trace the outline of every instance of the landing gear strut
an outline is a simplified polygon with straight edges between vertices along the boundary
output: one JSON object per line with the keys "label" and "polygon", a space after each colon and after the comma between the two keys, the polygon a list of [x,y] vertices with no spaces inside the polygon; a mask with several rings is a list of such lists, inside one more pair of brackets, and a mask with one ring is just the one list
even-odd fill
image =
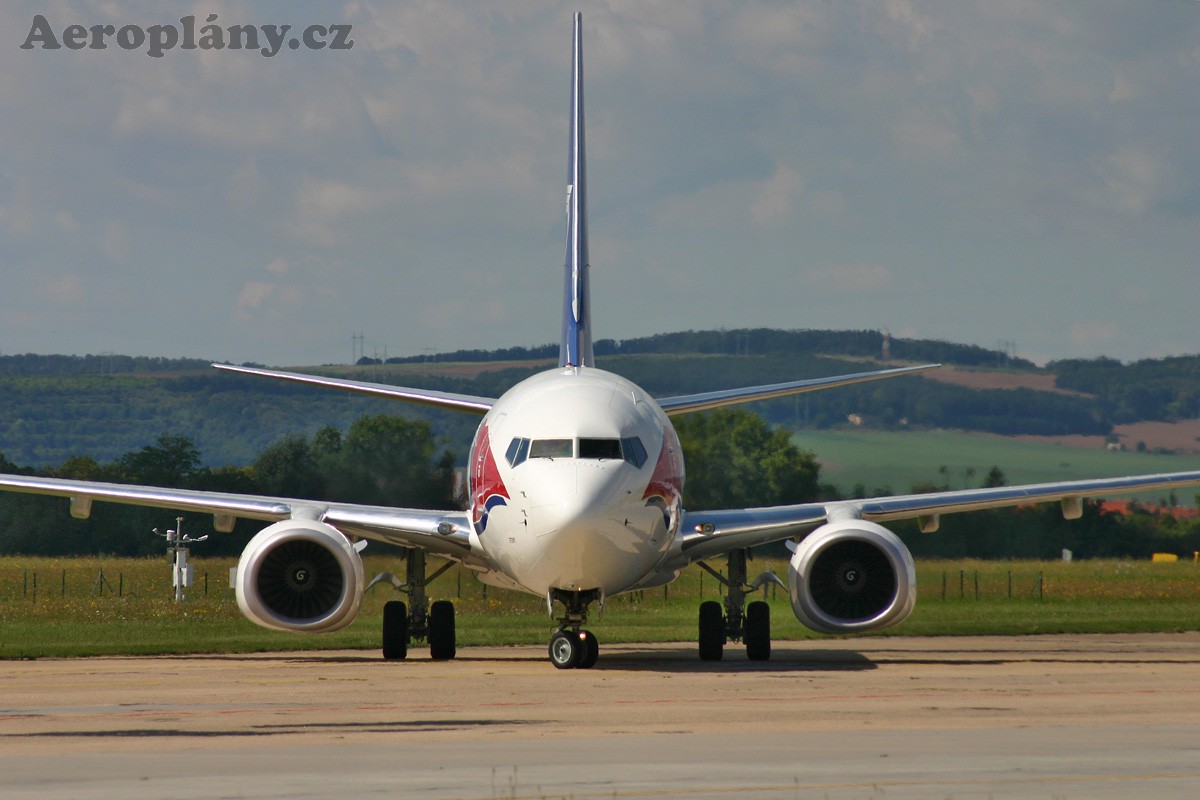
{"label": "landing gear strut", "polygon": [[573,668],[588,669],[595,665],[599,654],[599,642],[591,632],[581,627],[586,624],[588,604],[600,598],[598,590],[576,591],[552,589],[548,598],[551,606],[556,599],[566,608],[566,614],[558,619],[559,628],[551,637],[548,650],[551,662],[559,669],[569,669]]}
{"label": "landing gear strut", "polygon": [[707,601],[701,604],[699,612],[699,655],[702,660],[711,661],[721,660],[725,643],[729,641],[744,642],[749,661],[765,661],[769,659],[771,646],[769,605],[763,601],[746,602],[746,595],[770,581],[787,588],[778,577],[768,571],[760,574],[752,584],[747,584],[747,564],[749,552],[746,548],[728,552],[727,578],[703,562],[698,564],[727,588],[724,606],[715,601]]}
{"label": "landing gear strut", "polygon": [[401,660],[406,658],[409,645],[415,642],[428,641],[431,658],[435,660],[450,660],[456,656],[455,608],[450,601],[436,601],[430,605],[426,591],[429,584],[454,564],[448,561],[431,575],[426,576],[426,555],[424,551],[413,549],[406,554],[406,580],[401,582],[386,573],[374,579],[371,584],[390,578],[395,587],[409,595],[409,605],[399,599],[385,603],[382,627],[383,657],[388,660]]}

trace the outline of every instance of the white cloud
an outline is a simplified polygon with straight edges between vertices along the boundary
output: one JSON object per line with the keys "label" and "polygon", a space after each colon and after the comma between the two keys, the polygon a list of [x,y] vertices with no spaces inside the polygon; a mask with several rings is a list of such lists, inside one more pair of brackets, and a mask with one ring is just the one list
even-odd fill
{"label": "white cloud", "polygon": [[28,202],[27,198],[17,197],[14,202],[6,205],[0,205],[0,223],[10,236],[25,236],[34,232],[36,221],[36,213]]}
{"label": "white cloud", "polygon": [[109,221],[105,226],[100,241],[100,249],[112,262],[125,263],[129,261],[133,253],[133,242],[128,228],[122,221]]}
{"label": "white cloud", "polygon": [[1134,98],[1136,95],[1134,87],[1130,79],[1121,73],[1117,73],[1113,78],[1113,87],[1108,96],[1109,102],[1113,103],[1117,103]]}
{"label": "white cloud", "polygon": [[919,14],[908,0],[887,0],[886,5],[888,16],[891,20],[900,24],[901,29],[905,32],[909,49],[915,51],[932,42],[934,34],[935,26],[932,16]]}
{"label": "white cloud", "polygon": [[893,134],[902,152],[910,156],[914,155],[926,158],[947,158],[954,157],[960,144],[960,137],[955,129],[956,123],[947,112],[929,113],[914,111],[905,115],[893,128]]}
{"label": "white cloud", "polygon": [[59,230],[65,233],[72,233],[78,230],[79,226],[78,220],[70,213],[66,211],[62,211],[55,215],[55,223]]}
{"label": "white cloud", "polygon": [[86,295],[83,281],[80,276],[71,274],[58,276],[45,283],[43,287],[43,296],[55,305],[76,306],[82,303]]}
{"label": "white cloud", "polygon": [[751,218],[756,225],[765,226],[785,220],[790,216],[794,209],[796,201],[803,191],[804,182],[800,174],[786,166],[778,165],[772,178],[760,184],[757,198],[751,207]]}
{"label": "white cloud", "polygon": [[1115,340],[1118,336],[1119,330],[1115,323],[1094,321],[1086,322],[1071,323],[1069,330],[1069,340],[1073,345],[1093,349]]}
{"label": "white cloud", "polygon": [[1106,189],[1104,198],[1111,207],[1136,214],[1142,214],[1165,195],[1164,186],[1166,177],[1164,168],[1154,156],[1140,149],[1129,148],[1111,155],[1104,160],[1101,170]]}
{"label": "white cloud", "polygon": [[279,287],[273,283],[258,281],[248,281],[242,287],[238,294],[234,305],[237,316],[242,319],[251,319],[256,312],[275,294]]}

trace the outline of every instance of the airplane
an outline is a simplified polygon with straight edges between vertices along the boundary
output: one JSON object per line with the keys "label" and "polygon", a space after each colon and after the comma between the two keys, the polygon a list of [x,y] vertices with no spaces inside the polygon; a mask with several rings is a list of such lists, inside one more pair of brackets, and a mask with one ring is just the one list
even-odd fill
{"label": "airplane", "polygon": [[[598,639],[586,628],[590,609],[617,594],[664,585],[697,563],[726,585],[724,604],[707,600],[698,609],[698,649],[701,660],[720,660],[729,641],[743,643],[749,661],[769,660],[771,647],[769,606],[763,601],[746,602],[751,592],[777,577],[767,572],[748,583],[749,549],[783,540],[791,551],[787,586],[794,615],[806,626],[821,633],[862,633],[898,624],[912,612],[917,595],[912,554],[882,522],[916,518],[922,531],[934,532],[942,514],[1058,500],[1067,519],[1081,516],[1083,496],[1176,489],[1200,485],[1200,471],[749,508],[691,512],[681,506],[685,460],[670,417],[719,407],[922,373],[939,365],[931,364],[654,399],[631,381],[596,367],[592,344],[585,164],[582,15],[574,14],[564,275],[559,363],[492,398],[214,363],[217,369],[482,415],[470,451],[466,510],[407,509],[0,474],[0,489],[68,497],[72,516],[86,518],[97,500],[212,514],[217,532],[230,532],[240,517],[270,523],[251,539],[240,557],[234,580],[238,605],[248,620],[281,631],[321,632],[341,629],[357,617],[367,584],[360,553],[370,539],[405,548],[407,600],[385,603],[382,626],[383,657],[403,660],[414,642],[427,642],[433,660],[457,655],[453,603],[429,602],[427,587],[456,562],[472,570],[484,583],[543,596],[555,626],[548,645],[549,660],[559,669],[593,667],[599,656]],[[717,556],[727,559],[724,576],[706,563]],[[429,556],[446,562],[430,574],[426,569]]]}

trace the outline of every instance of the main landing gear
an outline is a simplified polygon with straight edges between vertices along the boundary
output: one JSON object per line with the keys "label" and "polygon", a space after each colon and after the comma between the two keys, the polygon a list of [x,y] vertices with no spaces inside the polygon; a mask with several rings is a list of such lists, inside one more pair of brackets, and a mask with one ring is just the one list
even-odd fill
{"label": "main landing gear", "polygon": [[558,619],[559,628],[551,637],[548,650],[551,662],[559,669],[587,669],[595,666],[599,653],[599,642],[591,632],[582,628],[587,619],[587,608],[590,603],[600,598],[598,590],[572,591],[552,589],[548,599],[551,604],[556,600],[562,603],[566,610],[565,615]]}
{"label": "main landing gear", "polygon": [[409,645],[415,642],[427,641],[430,648],[430,655],[433,660],[451,660],[456,654],[455,610],[451,601],[437,601],[430,604],[425,590],[431,582],[452,566],[454,562],[448,562],[427,578],[425,571],[425,552],[413,549],[407,552],[406,580],[402,583],[388,574],[380,575],[371,584],[390,578],[397,589],[408,593],[411,608],[404,601],[396,600],[387,602],[384,607],[382,630],[382,656],[389,661],[406,659]]}
{"label": "main landing gear", "polygon": [[778,577],[770,572],[761,573],[752,584],[747,584],[747,562],[750,551],[742,549],[731,551],[728,555],[727,578],[703,562],[699,562],[701,567],[711,574],[727,588],[724,607],[717,601],[704,601],[699,608],[699,656],[704,661],[720,661],[727,641],[742,642],[746,645],[747,658],[752,661],[765,661],[770,659],[771,643],[769,605],[763,601],[746,602],[746,595],[770,581],[787,588]]}

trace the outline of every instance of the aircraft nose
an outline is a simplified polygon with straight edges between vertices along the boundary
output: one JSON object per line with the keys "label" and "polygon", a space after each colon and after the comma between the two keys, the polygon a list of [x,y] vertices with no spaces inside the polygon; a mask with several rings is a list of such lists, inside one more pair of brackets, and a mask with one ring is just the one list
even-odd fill
{"label": "aircraft nose", "polygon": [[620,500],[623,462],[615,461],[586,462],[564,465],[539,477],[529,502],[531,525],[536,535],[545,536],[592,520]]}
{"label": "aircraft nose", "polygon": [[531,499],[529,512],[530,530],[534,533],[545,566],[552,565],[580,589],[611,585],[613,567],[625,572],[630,552],[636,548],[627,540],[632,533],[621,515],[619,499],[629,491],[623,487],[621,469],[623,462],[615,462],[585,463],[574,465],[575,469],[560,470],[555,478],[539,484],[537,496]]}

